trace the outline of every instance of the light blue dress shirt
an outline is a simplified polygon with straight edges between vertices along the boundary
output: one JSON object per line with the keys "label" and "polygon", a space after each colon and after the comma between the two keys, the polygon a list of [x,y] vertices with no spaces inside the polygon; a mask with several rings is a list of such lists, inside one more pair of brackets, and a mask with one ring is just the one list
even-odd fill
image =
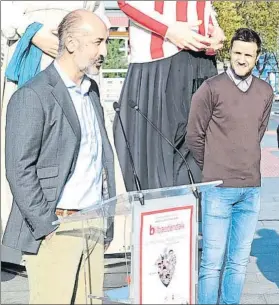
{"label": "light blue dress shirt", "polygon": [[63,71],[55,60],[54,65],[60,76],[64,82],[70,94],[79,120],[81,131],[81,142],[75,169],[73,174],[66,184],[58,202],[57,208],[64,209],[83,209],[91,206],[102,199],[102,141],[99,126],[92,102],[88,94],[91,83],[90,79],[86,75],[84,78],[79,88]]}

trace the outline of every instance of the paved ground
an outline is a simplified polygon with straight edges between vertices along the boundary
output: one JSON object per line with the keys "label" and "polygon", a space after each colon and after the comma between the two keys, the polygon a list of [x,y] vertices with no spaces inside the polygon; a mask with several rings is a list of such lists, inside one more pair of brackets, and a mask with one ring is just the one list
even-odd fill
{"label": "paved ground", "polygon": [[[262,172],[263,176],[262,183],[262,206],[260,216],[256,233],[252,248],[242,300],[241,304],[279,304],[279,151],[277,146],[275,130],[279,123],[279,115],[273,114],[270,119],[268,131],[265,136],[262,145]],[[15,275],[2,270],[1,275],[1,304],[28,304],[28,283],[24,272],[20,275]],[[105,287],[110,289],[120,287],[125,283],[126,273],[125,261],[109,259],[107,262]],[[273,108],[274,112],[279,110],[279,103],[276,103]]]}
{"label": "paved ground", "polygon": [[276,140],[276,129],[279,123],[279,115],[274,115],[279,109],[279,103],[275,103],[267,131],[262,143],[262,203],[260,216],[254,241],[252,247],[250,262],[248,266],[246,281],[242,301],[243,304],[279,304],[279,152]]}

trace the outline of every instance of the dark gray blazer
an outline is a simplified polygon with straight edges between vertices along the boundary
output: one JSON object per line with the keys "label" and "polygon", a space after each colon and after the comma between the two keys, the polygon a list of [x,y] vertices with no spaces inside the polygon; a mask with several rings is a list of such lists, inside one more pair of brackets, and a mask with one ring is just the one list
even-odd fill
{"label": "dark gray blazer", "polygon": [[[74,172],[80,144],[81,132],[78,118],[72,100],[64,83],[55,68],[52,64],[14,93],[8,105],[6,129],[6,173],[14,199],[11,212],[3,239],[3,245],[30,253],[37,253],[42,239],[54,229],[52,222],[57,219],[55,212],[57,203],[64,186]],[[92,80],[89,94],[96,113],[102,137],[103,147],[103,166],[107,180],[109,197],[115,196],[114,162],[112,149],[105,129],[103,109],[100,103],[97,83]],[[107,233],[108,239],[112,239],[113,235],[113,222]]]}

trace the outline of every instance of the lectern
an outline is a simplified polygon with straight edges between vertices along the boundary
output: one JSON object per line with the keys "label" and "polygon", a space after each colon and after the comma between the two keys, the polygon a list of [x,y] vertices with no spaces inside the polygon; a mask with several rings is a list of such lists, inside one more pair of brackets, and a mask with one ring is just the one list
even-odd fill
{"label": "lectern", "polygon": [[[95,203],[89,208],[80,211],[67,217],[61,218],[53,224],[68,222],[80,222],[80,229],[65,234],[84,236],[84,250],[86,254],[87,240],[94,236],[106,235],[106,219],[120,215],[131,218],[131,225],[128,232],[119,232],[115,230],[114,235],[123,234],[127,244],[131,245],[129,249],[125,247],[125,260],[127,267],[127,285],[119,289],[105,290],[103,296],[97,296],[90,293],[90,286],[87,290],[86,295],[89,305],[94,298],[103,300],[104,304],[114,303],[125,304],[196,304],[196,289],[198,277],[198,230],[197,226],[198,220],[198,201],[193,194],[193,185],[198,190],[200,194],[215,186],[222,184],[222,180],[212,182],[142,191],[143,192],[131,192],[123,194],[105,201]],[[88,227],[88,219],[103,218],[104,228]],[[138,199],[143,196],[143,201]]]}

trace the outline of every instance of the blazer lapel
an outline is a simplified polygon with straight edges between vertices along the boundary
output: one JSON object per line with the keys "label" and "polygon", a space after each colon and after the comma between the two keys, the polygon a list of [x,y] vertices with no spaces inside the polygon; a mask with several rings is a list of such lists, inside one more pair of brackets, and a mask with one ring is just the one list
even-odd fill
{"label": "blazer lapel", "polygon": [[81,131],[79,122],[77,114],[72,100],[67,88],[66,87],[61,78],[60,78],[54,88],[52,92],[57,102],[58,102],[62,109],[72,128],[77,138],[78,142],[80,142],[81,138]]}
{"label": "blazer lapel", "polygon": [[101,134],[103,140],[104,138],[104,134],[105,136],[106,132],[104,124],[103,116],[101,108],[96,104],[98,103],[99,105],[99,98],[95,92],[93,91],[89,91],[89,96],[95,112],[99,126],[99,127]]}
{"label": "blazer lapel", "polygon": [[48,75],[49,77],[49,83],[53,88],[52,93],[54,97],[62,109],[78,141],[78,143],[80,143],[81,137],[81,131],[79,122],[77,114],[72,100],[67,88],[64,83],[59,74],[54,66],[53,62],[51,65],[44,70]]}

